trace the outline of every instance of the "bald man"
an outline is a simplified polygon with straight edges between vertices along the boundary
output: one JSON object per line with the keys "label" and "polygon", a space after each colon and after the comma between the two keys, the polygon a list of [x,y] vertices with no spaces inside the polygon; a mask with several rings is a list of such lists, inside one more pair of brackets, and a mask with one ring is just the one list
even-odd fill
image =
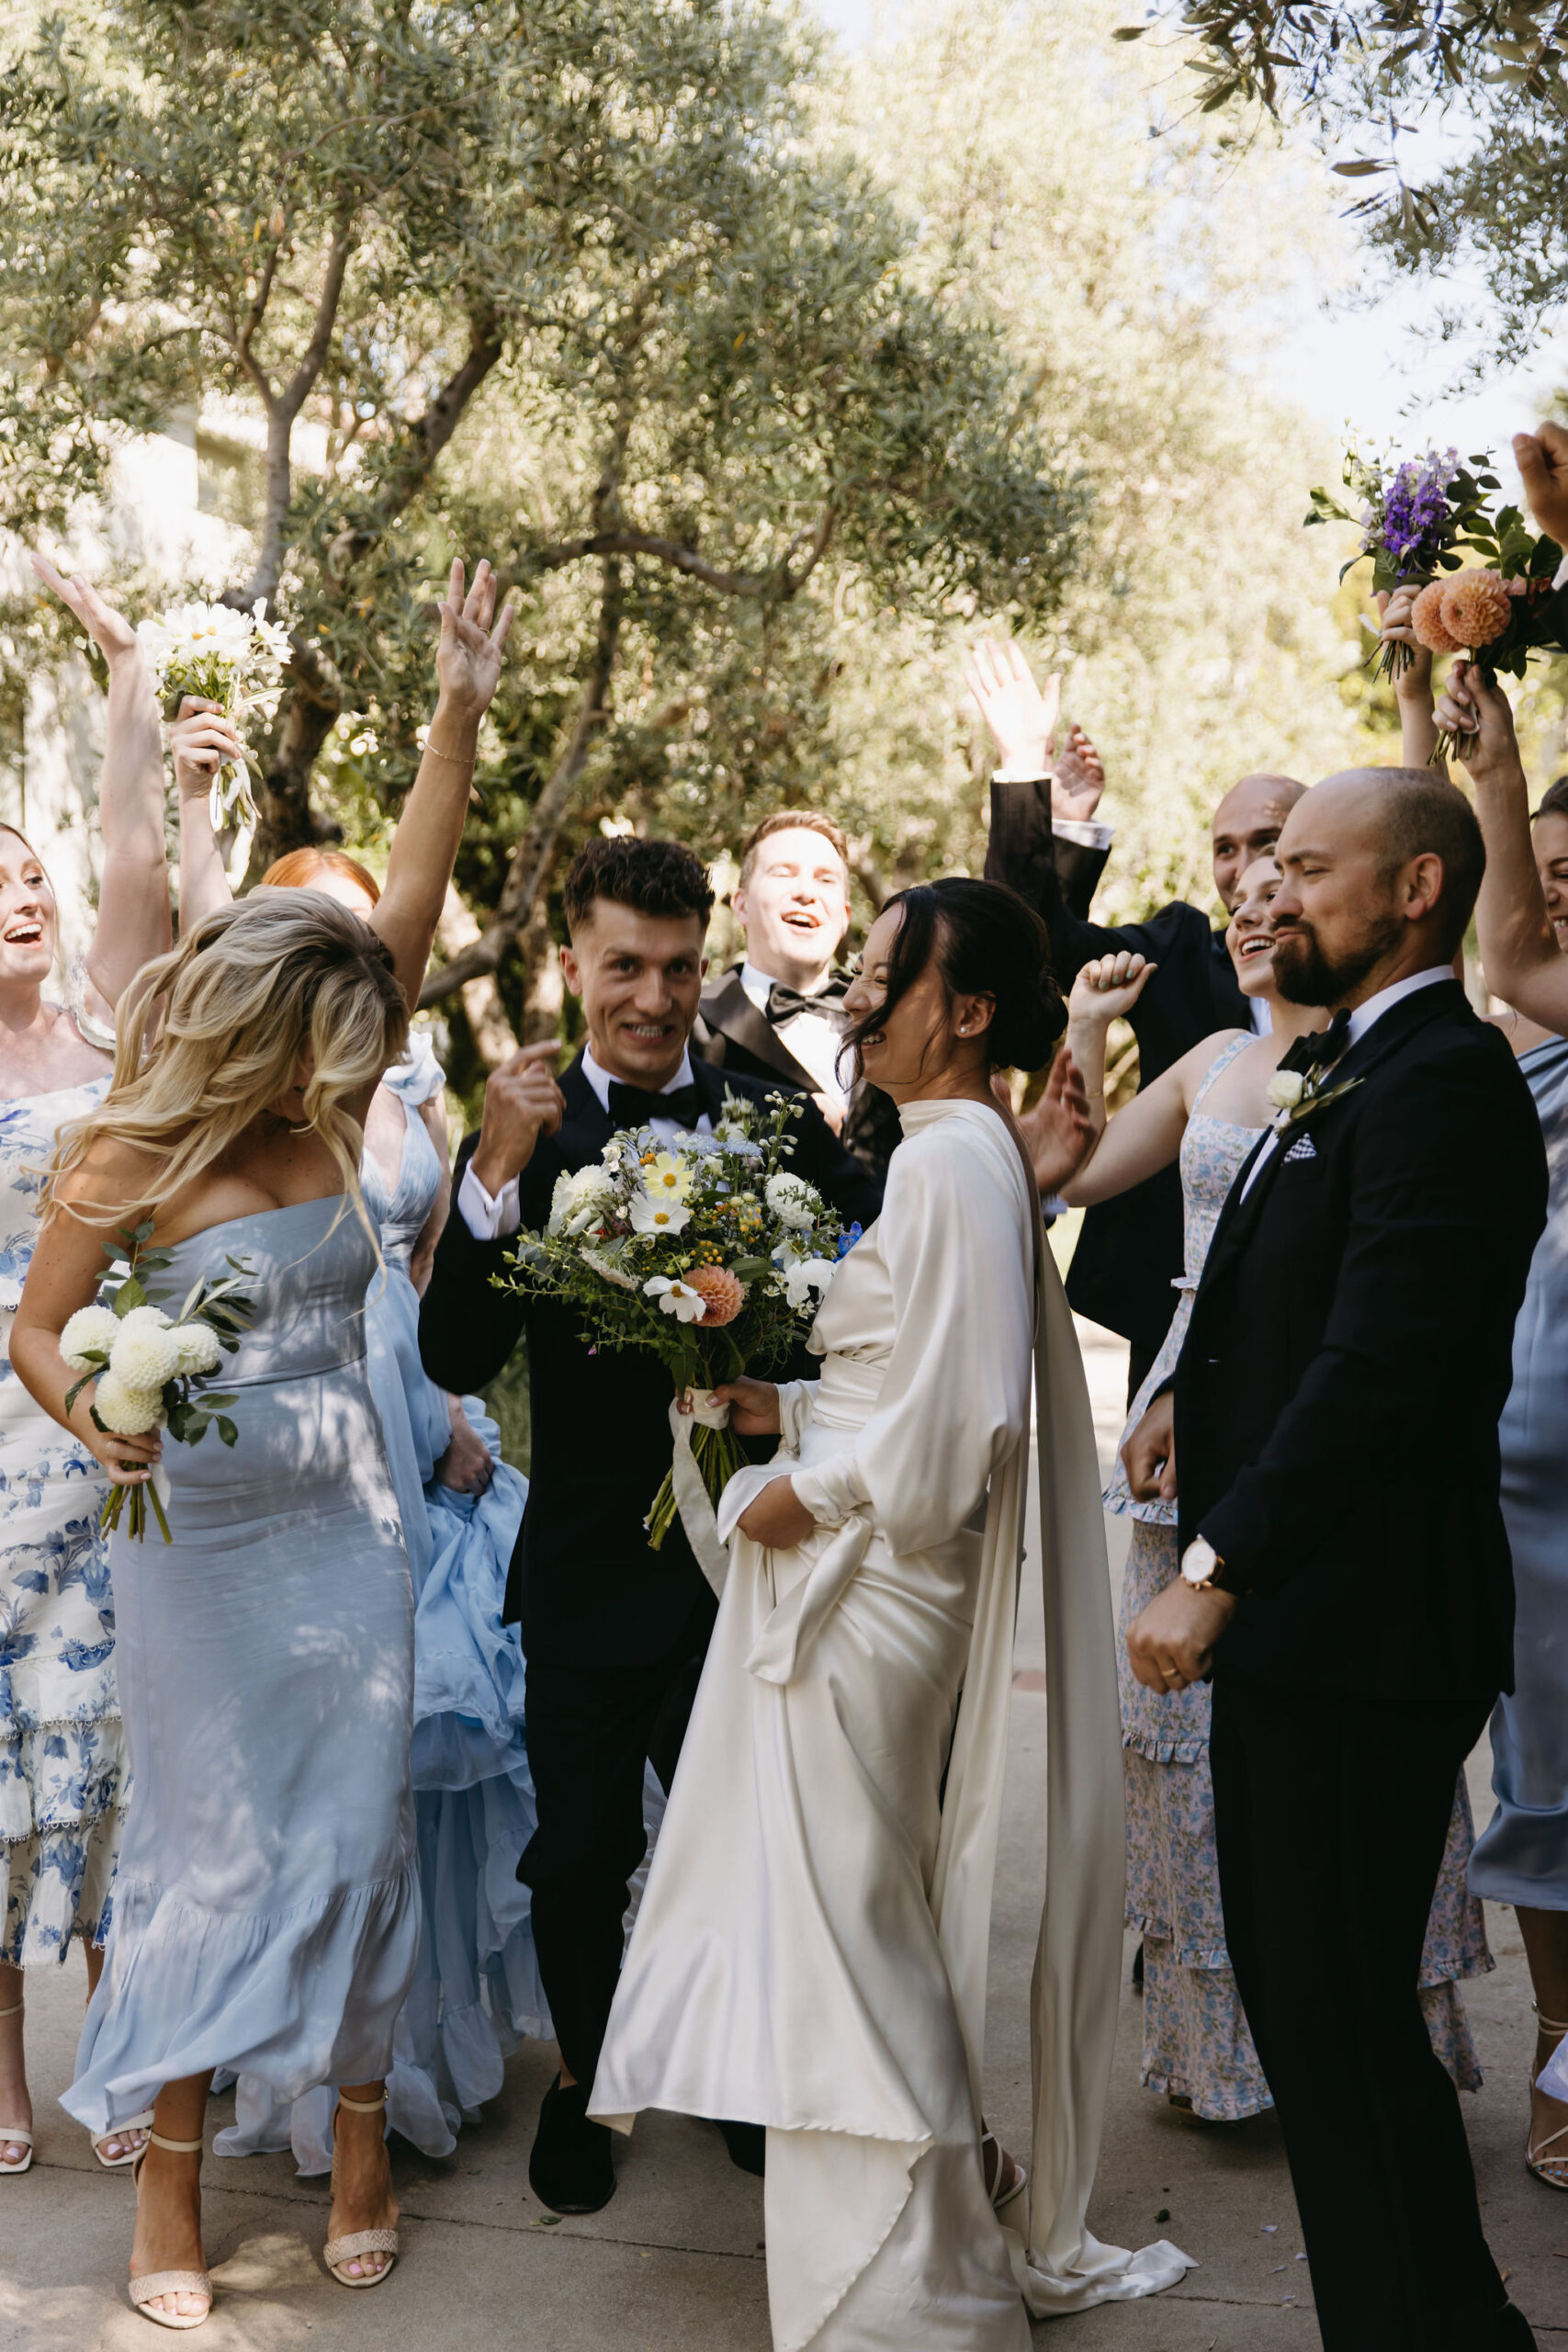
{"label": "bald man", "polygon": [[1486,2248],[1457,2089],[1429,2041],[1418,1998],[1419,1959],[1462,1764],[1513,1671],[1513,1581],[1500,1498],[1498,1419],[1511,1385],[1513,1328],[1548,1202],[1544,1145],[1529,1091],[1503,1036],[1472,1010],[1453,969],[1485,864],[1480,830],[1462,792],[1426,769],[1381,769],[1333,776],[1297,802],[1279,839],[1273,975],[1284,997],[1335,1015],[1285,1058],[1300,1090],[1238,1171],[1214,1232],[1175,1375],[1122,1449],[1134,1495],[1177,1494],[1180,1572],[1128,1629],[1128,1658],[1140,1683],[1168,1692],[1213,1674],[1212,1783],[1226,1950],[1286,2140],[1325,2352],[1521,2352],[1535,2341]]}
{"label": "bald man", "polygon": [[[1267,1005],[1242,996],[1223,938],[1206,913],[1186,900],[1172,901],[1144,922],[1106,927],[1076,911],[1063,894],[1060,843],[1073,842],[1097,882],[1113,836],[1096,815],[1104,776],[1092,745],[1078,729],[1059,758],[1052,747],[1060,681],[1037,687],[1018,648],[984,644],[970,658],[969,684],[998,744],[1001,763],[993,779],[986,878],[1007,883],[1034,905],[1048,925],[1058,983],[1066,992],[1085,962],[1126,949],[1158,966],[1128,1018],[1139,1047],[1139,1085],[1149,1083],[1203,1038],[1224,1027],[1267,1026]],[[1123,1194],[1087,1211],[1066,1286],[1072,1307],[1130,1341],[1129,1399],[1140,1388],[1170,1322],[1184,1261],[1182,1202],[1179,1172],[1174,1165]],[[1243,777],[1218,805],[1212,825],[1214,890],[1228,915],[1239,899],[1241,873],[1272,846],[1304,786],[1287,776],[1260,772]]]}

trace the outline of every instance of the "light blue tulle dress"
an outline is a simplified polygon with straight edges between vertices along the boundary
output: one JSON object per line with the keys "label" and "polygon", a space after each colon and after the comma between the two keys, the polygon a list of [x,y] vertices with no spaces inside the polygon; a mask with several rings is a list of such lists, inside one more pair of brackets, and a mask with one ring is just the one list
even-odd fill
{"label": "light blue tulle dress", "polygon": [[146,2109],[164,2082],[231,2065],[286,2102],[325,2082],[370,2082],[386,2073],[419,1950],[420,1911],[409,1749],[413,1707],[413,1594],[367,1366],[364,1303],[376,1256],[368,1233],[339,1196],[225,1221],[177,1245],[154,1293],[176,1304],[201,1276],[223,1276],[229,1255],[250,1262],[259,1313],[222,1377],[236,1395],[237,1445],[166,1443],[164,1457],[172,1543],[118,1532],[110,1542],[120,1710],[133,1778],[104,1973],[88,2010],[66,2109],[98,2137]]}
{"label": "light blue tulle dress", "polygon": [[[384,1080],[403,1104],[406,1125],[400,1166],[390,1188],[368,1152],[361,1168],[368,1207],[379,1223],[386,1271],[371,1278],[366,1304],[368,1368],[407,1544],[415,1600],[412,1769],[422,1894],[420,1948],[413,1982],[397,2024],[389,2084],[389,2125],[433,2157],[451,2153],[461,2120],[501,2089],[504,2059],[525,2035],[547,2037],[551,2029],[534,1952],[527,1890],[514,1873],[536,1819],[523,1731],[525,1668],[516,1629],[501,1623],[507,1572],[527,1492],[526,1480],[499,1459],[499,1430],[473,1396],[463,1407],[497,1465],[483,1496],[462,1495],[434,1482],[434,1468],[451,1439],[447,1396],[424,1375],[418,1350],[418,1298],[409,1273],[412,1253],[439,1190],[443,1171],[419,1106],[442,1088],[443,1075],[423,1034],[415,1032],[409,1058]],[[332,2091],[324,2086],[288,2109],[262,2083],[242,2075],[234,2126],[217,2136],[216,2153],[238,2155],[291,2146],[302,2174],[330,2171]]]}

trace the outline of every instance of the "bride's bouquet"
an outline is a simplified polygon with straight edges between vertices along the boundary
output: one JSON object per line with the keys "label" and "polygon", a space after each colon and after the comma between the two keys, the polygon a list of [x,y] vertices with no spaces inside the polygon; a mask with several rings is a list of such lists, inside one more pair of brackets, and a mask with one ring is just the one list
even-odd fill
{"label": "bride's bouquet", "polygon": [[[747,1457],[711,1393],[716,1384],[776,1365],[804,1336],[849,1241],[815,1187],[789,1169],[795,1106],[784,1095],[771,1096],[767,1106],[728,1094],[714,1134],[682,1134],[672,1150],[661,1148],[649,1128],[618,1131],[604,1146],[599,1161],[558,1178],[545,1231],[521,1233],[500,1287],[550,1295],[574,1306],[594,1348],[637,1348],[656,1355],[669,1367],[676,1396],[691,1409],[677,1419],[676,1449],[689,1445],[711,1505]],[[673,1469],[654,1499],[647,1522],[652,1548],[659,1549],[680,1508]]]}
{"label": "bride's bouquet", "polygon": [[[140,624],[137,632],[166,717],[174,718],[185,695],[218,703],[231,719],[254,712],[269,719],[276,712],[291,649],[287,630],[265,619],[265,600],[247,612],[224,605],[192,601]],[[232,822],[249,838],[259,819],[245,771],[226,762],[214,777],[209,801],[209,818],[215,834]]]}
{"label": "bride's bouquet", "polygon": [[[1341,569],[1340,579],[1367,556],[1373,560],[1373,594],[1435,581],[1437,573],[1459,570],[1464,550],[1477,548],[1489,533],[1488,499],[1501,486],[1488,454],[1474,455],[1463,463],[1454,448],[1401,461],[1364,457],[1352,446],[1344,456],[1341,479],[1356,504],[1354,512],[1322,487],[1312,488],[1306,526],[1337,521],[1356,524],[1361,531],[1360,546]],[[1411,659],[1408,647],[1394,639],[1375,648],[1381,673],[1392,679],[1400,675]]]}
{"label": "bride's bouquet", "polygon": [[[126,1259],[128,1273],[103,1301],[80,1309],[69,1318],[60,1337],[61,1356],[80,1376],[65,1396],[68,1413],[88,1381],[96,1381],[90,1409],[94,1424],[107,1435],[136,1436],[161,1426],[175,1441],[196,1444],[215,1423],[220,1442],[232,1448],[239,1432],[228,1411],[239,1399],[205,1386],[225,1354],[234,1352],[255,1308],[243,1286],[254,1277],[246,1261],[226,1257],[231,1274],[219,1281],[198,1281],[174,1317],[152,1302],[142,1277],[166,1266],[169,1253],[146,1249],[153,1227],[146,1223],[104,1248],[112,1260]],[[141,1486],[113,1486],[100,1520],[106,1530],[117,1529],[130,1496],[130,1535],[144,1538],[148,1498],[166,1544],[173,1539],[154,1480]]]}

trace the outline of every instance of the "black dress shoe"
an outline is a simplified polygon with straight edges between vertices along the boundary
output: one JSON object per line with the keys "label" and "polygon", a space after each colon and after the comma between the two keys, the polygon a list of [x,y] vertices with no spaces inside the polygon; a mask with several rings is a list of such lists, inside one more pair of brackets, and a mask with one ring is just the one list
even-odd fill
{"label": "black dress shoe", "polygon": [[564,2086],[558,2079],[547,2093],[541,2108],[528,2168],[529,2184],[541,2203],[558,2215],[588,2214],[603,2209],[615,2193],[616,2182],[611,2154],[611,2132],[607,2127],[589,2119],[586,2111],[587,2091],[581,2084]]}
{"label": "black dress shoe", "polygon": [[731,2161],[737,2168],[759,2177],[765,2177],[765,2127],[753,2123],[719,2120],[717,2127],[725,2140]]}
{"label": "black dress shoe", "polygon": [[1488,2344],[1488,2352],[1534,2352],[1537,2340],[1522,2312],[1510,2302],[1506,2303],[1496,2319]]}

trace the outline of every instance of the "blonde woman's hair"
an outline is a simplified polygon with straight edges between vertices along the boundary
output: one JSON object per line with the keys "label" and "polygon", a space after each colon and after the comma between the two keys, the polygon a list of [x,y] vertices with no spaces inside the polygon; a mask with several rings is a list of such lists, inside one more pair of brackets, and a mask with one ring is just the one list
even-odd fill
{"label": "blonde woman's hair", "polygon": [[343,1176],[344,1195],[378,1247],[377,1227],[365,1208],[358,1170],[363,1132],[344,1104],[373,1089],[406,1045],[410,1016],[389,949],[361,918],[315,889],[273,888],[211,913],[171,951],[142,967],[118,1007],[115,1070],[109,1092],[96,1111],[62,1127],[49,1170],[51,1216],[59,1208],[58,1187],[99,1140],[109,1139],[149,1155],[151,1171],[136,1200],[96,1213],[90,1221],[106,1223],[165,1205],[234,1145],[253,1122],[294,1086],[300,1058],[309,1050],[314,1064],[302,1095],[305,1125],[324,1143]]}

